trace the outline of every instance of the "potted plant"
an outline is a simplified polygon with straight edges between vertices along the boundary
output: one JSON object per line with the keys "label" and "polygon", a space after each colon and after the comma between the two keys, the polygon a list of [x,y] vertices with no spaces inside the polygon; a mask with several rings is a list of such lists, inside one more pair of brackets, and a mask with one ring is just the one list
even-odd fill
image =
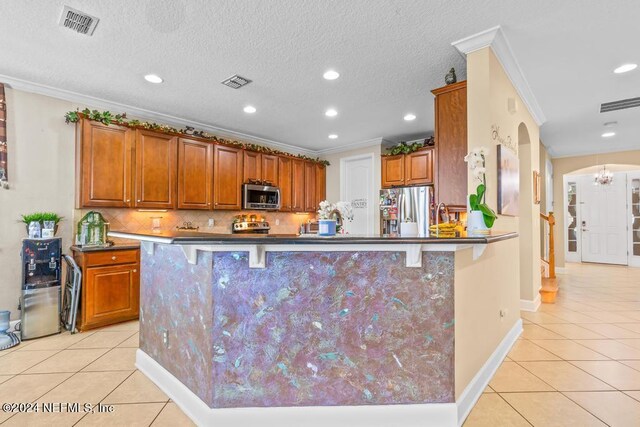
{"label": "potted plant", "polygon": [[64,219],[55,213],[49,212],[38,212],[36,213],[22,215],[21,220],[25,225],[28,233],[29,229],[29,224],[32,222],[39,222],[42,229],[45,221],[51,221],[55,223],[54,230],[54,236],[57,232],[58,228],[58,223]]}
{"label": "potted plant", "polygon": [[464,161],[467,162],[469,168],[474,177],[480,182],[476,189],[476,193],[469,195],[469,206],[470,210],[467,221],[467,231],[472,234],[475,233],[487,234],[497,218],[495,212],[486,204],[486,163],[485,159],[488,152],[487,147],[477,147],[465,156]]}
{"label": "potted plant", "polygon": [[340,201],[334,204],[333,204],[325,200],[320,203],[318,213],[319,230],[318,234],[322,236],[332,236],[336,234],[336,232],[341,233],[345,232],[343,231],[344,220],[353,220],[353,212],[351,203]]}

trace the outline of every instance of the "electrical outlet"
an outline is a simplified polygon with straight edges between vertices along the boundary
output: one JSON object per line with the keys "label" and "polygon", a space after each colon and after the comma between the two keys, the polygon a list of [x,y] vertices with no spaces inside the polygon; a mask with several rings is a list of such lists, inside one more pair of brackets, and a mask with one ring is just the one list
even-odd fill
{"label": "electrical outlet", "polygon": [[162,341],[165,348],[169,348],[169,339],[168,330],[167,330],[163,328],[161,329],[162,335]]}
{"label": "electrical outlet", "polygon": [[275,224],[276,226],[280,225],[280,220],[278,219],[275,220]]}
{"label": "electrical outlet", "polygon": [[213,228],[215,224],[215,220],[213,218],[209,218],[208,221],[208,226],[209,228]]}
{"label": "electrical outlet", "polygon": [[502,319],[506,317],[508,313],[508,310],[506,309],[501,309],[499,313],[500,314],[500,318]]}

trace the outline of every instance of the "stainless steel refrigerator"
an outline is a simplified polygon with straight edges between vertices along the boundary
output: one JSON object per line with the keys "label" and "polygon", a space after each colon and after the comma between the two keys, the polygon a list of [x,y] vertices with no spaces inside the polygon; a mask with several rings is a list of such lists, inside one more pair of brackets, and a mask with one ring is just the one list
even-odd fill
{"label": "stainless steel refrigerator", "polygon": [[419,187],[399,187],[380,191],[380,234],[387,236],[396,236],[400,235],[402,222],[416,222],[418,227],[418,236],[428,236],[434,194],[432,186],[421,186]]}

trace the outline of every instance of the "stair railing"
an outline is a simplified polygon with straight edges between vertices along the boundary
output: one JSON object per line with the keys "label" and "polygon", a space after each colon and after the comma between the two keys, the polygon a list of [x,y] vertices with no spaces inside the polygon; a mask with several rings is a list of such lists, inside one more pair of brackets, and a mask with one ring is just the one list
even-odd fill
{"label": "stair railing", "polygon": [[545,233],[544,239],[544,245],[547,250],[543,251],[546,253],[541,257],[549,266],[549,278],[556,279],[555,268],[555,259],[554,236],[554,232],[555,218],[553,212],[549,212],[548,216],[540,212],[540,218],[544,221],[545,225],[545,231],[548,230],[548,233]]}

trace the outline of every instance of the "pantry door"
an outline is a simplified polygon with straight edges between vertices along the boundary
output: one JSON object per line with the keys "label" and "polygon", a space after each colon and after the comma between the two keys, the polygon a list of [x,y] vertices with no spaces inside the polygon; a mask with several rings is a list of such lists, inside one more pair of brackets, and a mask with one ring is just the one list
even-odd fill
{"label": "pantry door", "polygon": [[581,211],[581,221],[582,261],[586,262],[627,265],[628,236],[627,229],[628,225],[626,191],[627,184],[626,173],[615,173],[613,182],[608,185],[594,185],[592,176],[586,176],[582,177],[580,193],[581,197],[580,207]]}
{"label": "pantry door", "polygon": [[351,202],[353,211],[353,221],[345,221],[345,231],[353,235],[365,235],[374,233],[374,219],[377,206],[375,202],[377,197],[374,176],[374,155],[371,153],[341,159],[341,186],[340,195],[342,201]]}

